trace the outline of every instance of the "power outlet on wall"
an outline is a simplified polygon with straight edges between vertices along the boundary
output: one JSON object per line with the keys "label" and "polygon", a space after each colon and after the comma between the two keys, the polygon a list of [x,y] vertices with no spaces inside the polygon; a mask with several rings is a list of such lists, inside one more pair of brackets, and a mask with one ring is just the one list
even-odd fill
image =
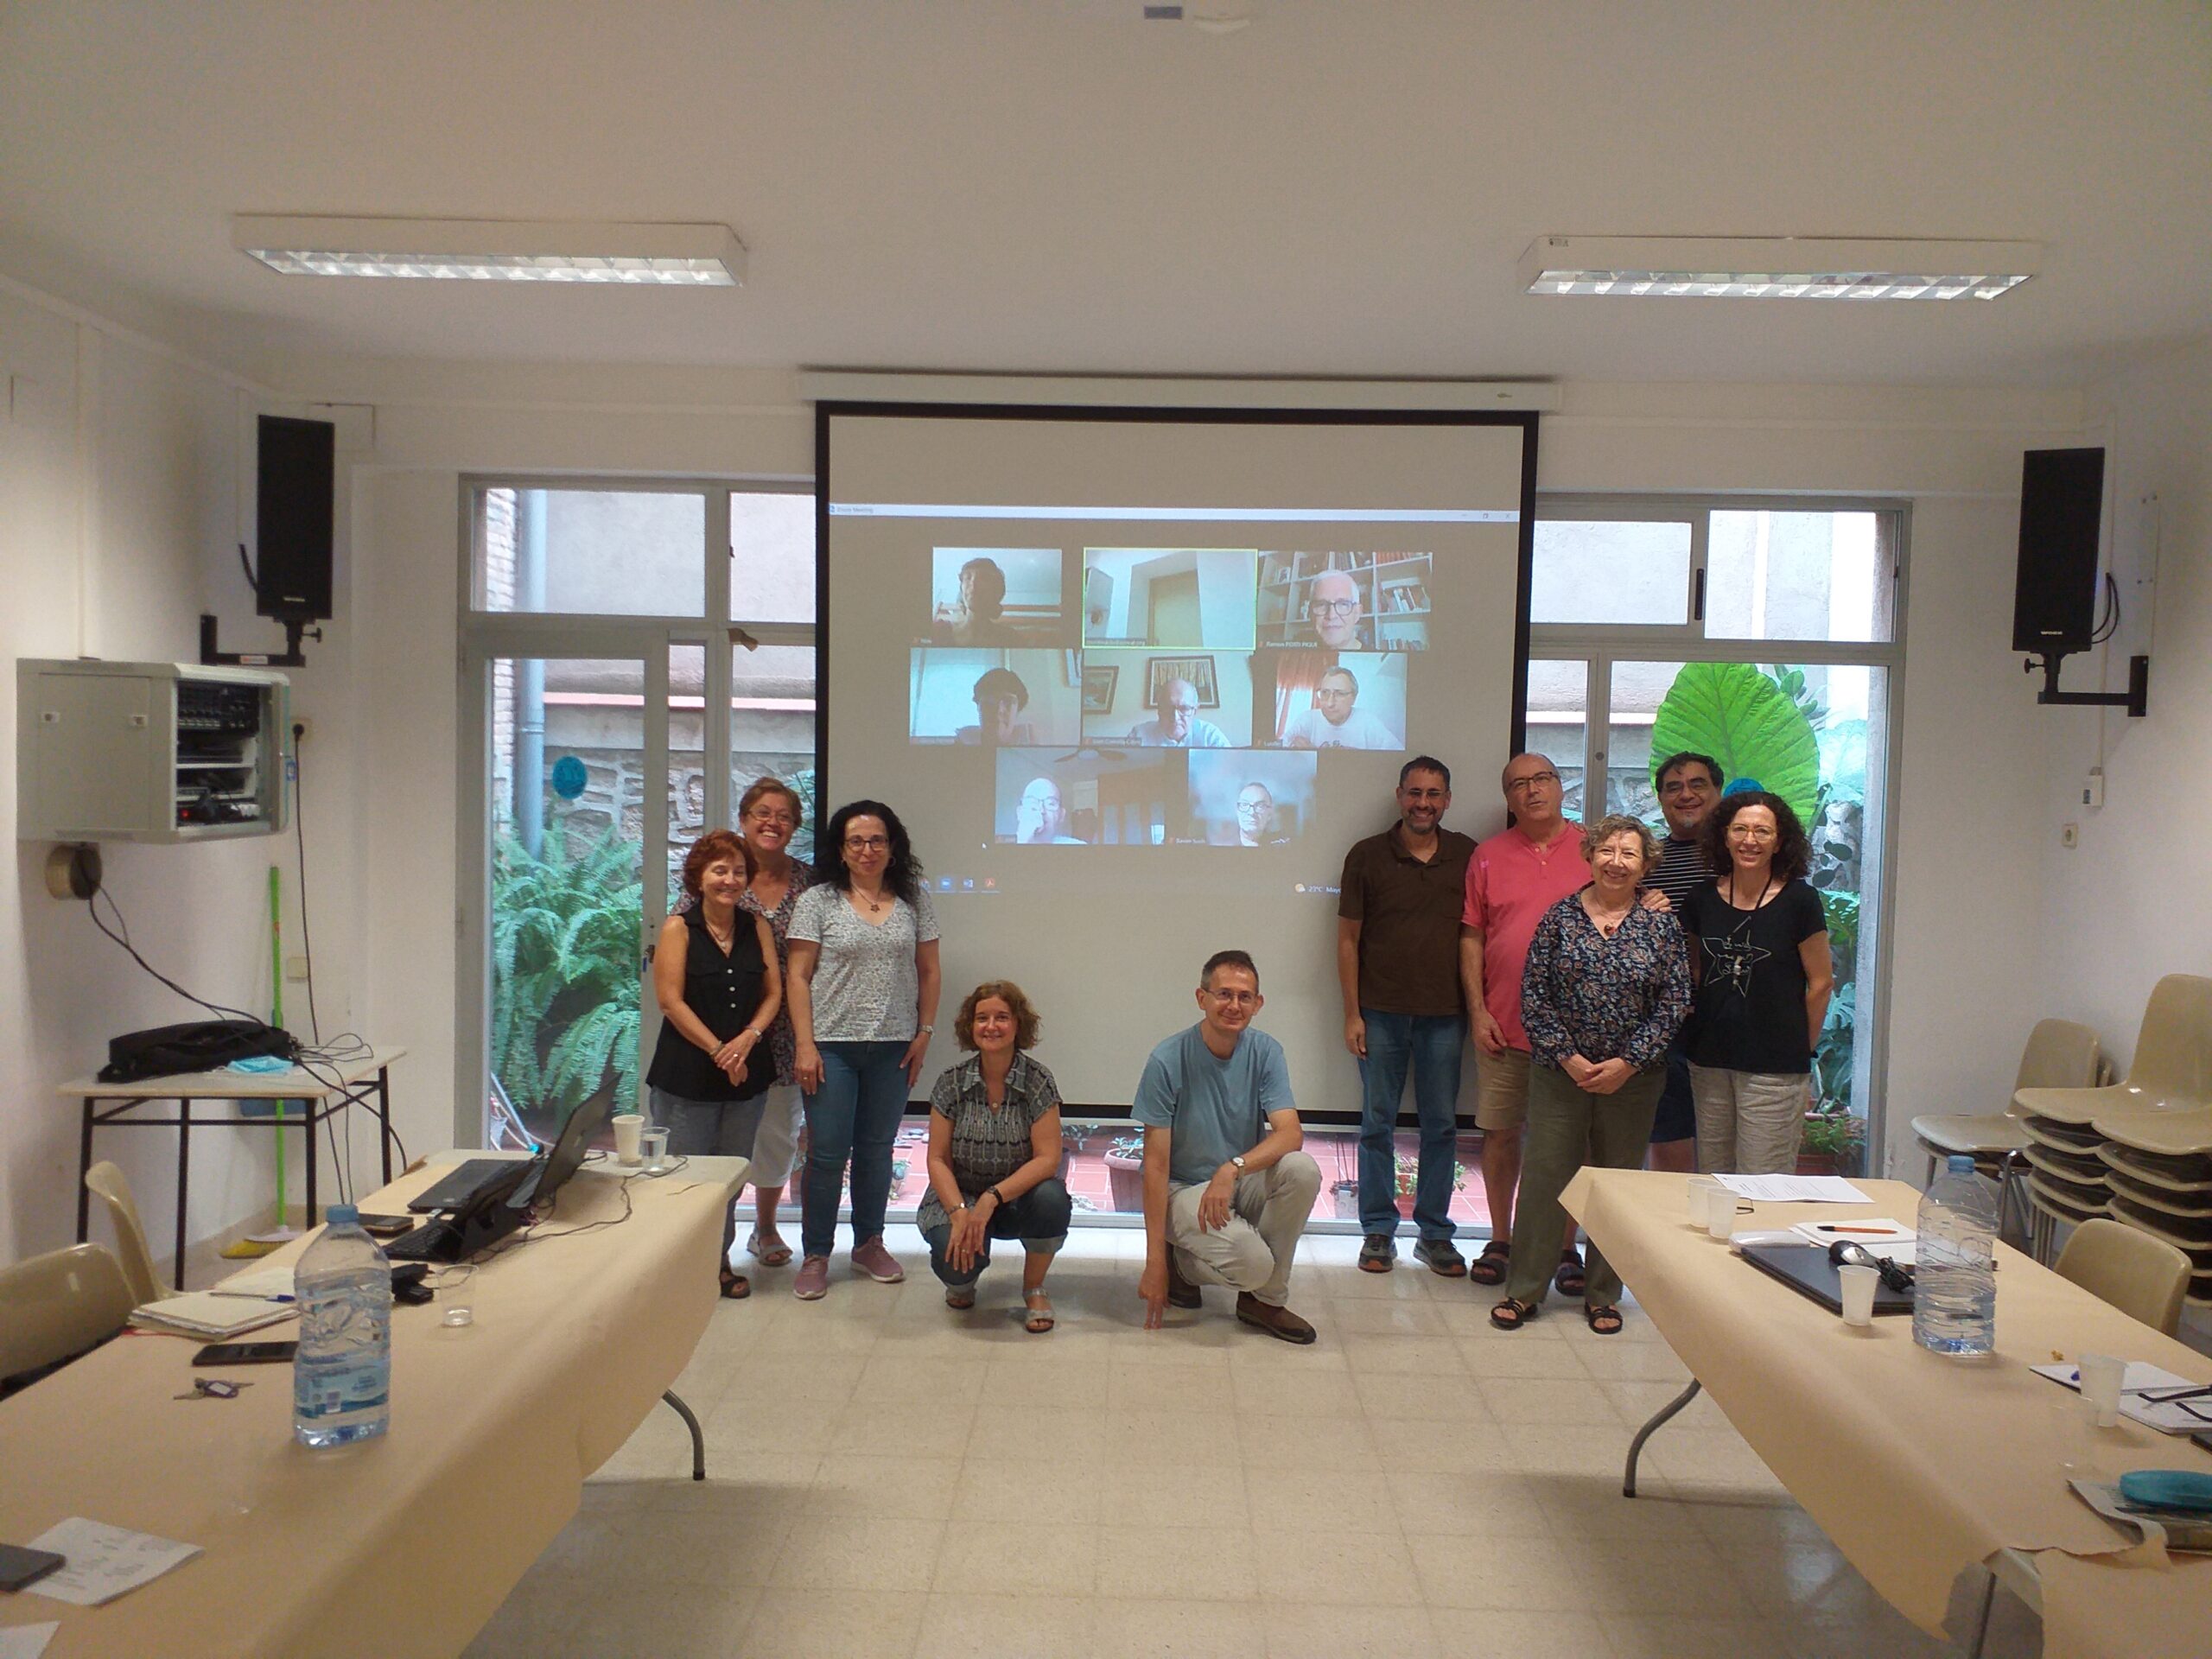
{"label": "power outlet on wall", "polygon": [[2080,835],[2078,823],[2068,822],[2062,825],[2060,837],[2062,848],[2072,850],[2078,846]]}

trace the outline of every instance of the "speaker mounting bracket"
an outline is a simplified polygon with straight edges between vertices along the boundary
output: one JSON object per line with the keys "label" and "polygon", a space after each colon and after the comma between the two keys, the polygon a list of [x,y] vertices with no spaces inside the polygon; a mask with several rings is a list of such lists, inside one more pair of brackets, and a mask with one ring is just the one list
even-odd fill
{"label": "speaker mounting bracket", "polygon": [[2024,663],[2024,671],[2031,674],[2040,669],[2045,682],[2037,698],[2038,704],[2075,707],[2118,707],[2125,709],[2131,718],[2142,718],[2147,715],[2148,655],[2136,655],[2129,658],[2128,689],[2123,692],[2063,692],[2057,688],[2064,652],[2052,652],[2039,658],[2031,656]]}
{"label": "speaker mounting bracket", "polygon": [[302,668],[308,665],[302,649],[303,637],[321,642],[323,635],[321,628],[303,619],[283,619],[286,635],[286,650],[281,654],[221,652],[218,645],[218,618],[204,613],[200,616],[200,661],[205,666],[231,665],[280,668]]}

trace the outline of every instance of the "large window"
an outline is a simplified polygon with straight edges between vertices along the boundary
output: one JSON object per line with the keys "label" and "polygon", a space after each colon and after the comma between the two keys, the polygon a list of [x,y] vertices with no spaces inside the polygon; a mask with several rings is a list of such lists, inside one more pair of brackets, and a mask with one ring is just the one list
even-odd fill
{"label": "large window", "polygon": [[1573,814],[1630,812],[1665,833],[1651,772],[1656,762],[1682,749],[1713,754],[1733,779],[1751,778],[1795,806],[1814,843],[1813,883],[1827,911],[1838,980],[1809,1089],[1806,1157],[1858,1173],[1880,1132],[1878,960],[1893,681],[1903,667],[1897,624],[1903,589],[1904,510],[1888,503],[1543,499],[1535,537],[1528,742],[1558,765]]}
{"label": "large window", "polygon": [[[683,853],[705,830],[733,823],[737,798],[759,777],[785,780],[810,804],[816,772],[814,507],[811,491],[705,482],[479,480],[468,486],[472,531],[462,594],[465,665],[462,989],[456,1135],[503,1145],[550,1135],[580,1103],[599,1096],[631,1109],[660,1022],[644,972],[660,920],[680,890]],[[793,842],[794,855],[810,856],[810,823]]]}

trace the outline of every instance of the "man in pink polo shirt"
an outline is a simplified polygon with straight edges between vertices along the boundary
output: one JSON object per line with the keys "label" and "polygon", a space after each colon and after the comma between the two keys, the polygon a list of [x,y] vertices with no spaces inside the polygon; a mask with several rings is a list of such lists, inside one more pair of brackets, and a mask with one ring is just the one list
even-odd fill
{"label": "man in pink polo shirt", "polygon": [[[1513,826],[1480,842],[1467,867],[1459,946],[1462,987],[1478,1053],[1478,1124],[1484,1133],[1481,1161],[1493,1236],[1468,1271],[1477,1284],[1500,1284],[1504,1279],[1528,1107],[1530,1052],[1521,1014],[1522,976],[1537,922],[1554,904],[1587,884],[1591,874],[1581,851],[1580,824],[1562,816],[1562,783],[1551,760],[1540,753],[1515,755],[1503,771],[1503,785]],[[1566,1255],[1581,1272],[1569,1232]]]}

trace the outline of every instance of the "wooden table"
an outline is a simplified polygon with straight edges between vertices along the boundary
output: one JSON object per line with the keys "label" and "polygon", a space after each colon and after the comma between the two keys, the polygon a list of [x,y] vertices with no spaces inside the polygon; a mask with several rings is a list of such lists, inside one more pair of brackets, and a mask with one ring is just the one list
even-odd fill
{"label": "wooden table", "polygon": [[[2195,1382],[2212,1382],[2212,1360],[2136,1321],[2005,1245],[1998,1246],[1997,1352],[1974,1360],[1930,1354],[1912,1342],[1910,1319],[1883,1317],[1862,1330],[1751,1267],[1688,1222],[1685,1175],[1585,1167],[1567,1186],[1563,1202],[1611,1262],[1696,1381],[1637,1436],[1636,1447],[1702,1386],[1785,1486],[1878,1591],[1922,1628],[1939,1636],[1956,1577],[2009,1551],[2037,1571],[2044,1609],[2046,1659],[2110,1654],[2113,1659],[2201,1658],[2212,1651],[2212,1558],[2177,1556],[2165,1571],[2126,1560],[2129,1541],[2068,1490],[2064,1464],[2094,1462],[2107,1479],[2129,1468],[2212,1469],[2212,1457],[2186,1440],[2127,1423],[2110,1432],[2088,1429],[2068,1395],[2027,1368],[2089,1351],[2151,1362]],[[1868,1205],[1759,1204],[1738,1231],[1862,1216],[1914,1217],[1920,1192],[1903,1182],[1859,1181]]]}
{"label": "wooden table", "polygon": [[[391,1182],[393,1173],[388,1069],[406,1049],[370,1047],[364,1056],[346,1062],[313,1062],[313,1068],[262,1073],[219,1071],[164,1076],[118,1084],[85,1077],[60,1085],[59,1094],[81,1100],[80,1166],[77,1192],[76,1242],[88,1237],[89,1194],[83,1179],[92,1166],[94,1134],[97,1128],[174,1128],[177,1131],[176,1198],[174,1274],[178,1289],[185,1283],[190,1135],[194,1126],[297,1128],[302,1131],[305,1215],[309,1226],[320,1222],[315,1130],[358,1104],[366,1105],[378,1121],[382,1180]],[[209,1115],[194,1103],[248,1101],[304,1102],[304,1112],[283,1116]],[[162,1102],[175,1102],[177,1116],[164,1118],[143,1116],[140,1109]]]}
{"label": "wooden table", "polygon": [[[202,1554],[102,1608],[77,1608],[28,1592],[0,1599],[0,1625],[60,1621],[50,1659],[214,1659],[384,1658],[459,1652],[578,1509],[583,1480],[626,1440],[674,1382],[720,1301],[713,1262],[745,1160],[699,1158],[664,1177],[629,1176],[603,1161],[587,1165],[557,1196],[552,1216],[470,1271],[433,1268],[436,1301],[394,1309],[391,1429],[385,1437],[316,1452],[293,1442],[289,1368],[276,1364],[221,1373],[254,1384],[232,1401],[186,1400],[196,1340],[126,1335],[0,1403],[0,1538],[25,1541],[73,1515],[200,1546]],[[365,1201],[395,1211],[442,1173],[435,1165],[410,1173]],[[296,1261],[303,1240],[247,1267],[252,1272]],[[471,1325],[448,1328],[442,1316],[456,1303],[471,1307]],[[279,1324],[256,1335],[281,1339],[296,1327]]]}

